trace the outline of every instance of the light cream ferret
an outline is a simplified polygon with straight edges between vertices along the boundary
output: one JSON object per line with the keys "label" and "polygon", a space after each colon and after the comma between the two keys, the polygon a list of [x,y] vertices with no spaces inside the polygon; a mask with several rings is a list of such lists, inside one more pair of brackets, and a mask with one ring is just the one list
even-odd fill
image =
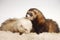
{"label": "light cream ferret", "polygon": [[26,33],[30,33],[31,29],[32,29],[32,25],[31,21],[25,18],[19,18],[21,19],[14,18],[13,19],[9,19],[2,23],[1,28],[1,30],[6,31],[10,31],[16,33],[14,32],[19,32],[21,34]]}

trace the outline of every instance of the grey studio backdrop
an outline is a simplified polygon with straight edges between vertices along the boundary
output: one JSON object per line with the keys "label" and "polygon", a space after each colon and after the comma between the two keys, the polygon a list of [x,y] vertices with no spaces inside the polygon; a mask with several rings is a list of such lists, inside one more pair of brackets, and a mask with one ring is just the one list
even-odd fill
{"label": "grey studio backdrop", "polygon": [[1,24],[1,23],[5,21],[6,19],[11,18],[21,18],[25,16],[28,9],[32,8],[36,8],[40,10],[41,12],[42,10],[43,15],[47,18],[55,20],[58,24],[60,27],[60,0],[0,0],[0,26]]}

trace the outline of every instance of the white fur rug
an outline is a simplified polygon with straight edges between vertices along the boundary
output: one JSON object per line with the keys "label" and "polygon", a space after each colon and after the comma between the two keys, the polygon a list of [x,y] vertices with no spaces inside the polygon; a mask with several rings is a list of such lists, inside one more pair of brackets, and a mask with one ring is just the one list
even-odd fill
{"label": "white fur rug", "polygon": [[14,33],[7,31],[8,32],[4,31],[0,31],[0,40],[60,40],[60,33],[41,33],[38,35],[35,33],[31,33],[27,34],[19,35],[19,33]]}

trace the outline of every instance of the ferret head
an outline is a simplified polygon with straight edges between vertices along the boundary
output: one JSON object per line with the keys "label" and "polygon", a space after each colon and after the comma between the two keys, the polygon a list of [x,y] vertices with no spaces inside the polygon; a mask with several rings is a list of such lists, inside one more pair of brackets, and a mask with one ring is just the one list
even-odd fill
{"label": "ferret head", "polygon": [[21,18],[18,22],[17,26],[18,25],[17,27],[19,31],[21,34],[24,33],[30,33],[30,32],[32,29],[32,24],[30,20],[23,18]]}
{"label": "ferret head", "polygon": [[39,20],[41,21],[39,22],[44,22],[45,20],[45,18],[41,11],[35,8],[32,8],[28,10],[26,16],[26,18],[32,21],[36,19]]}
{"label": "ferret head", "polygon": [[34,20],[36,18],[37,14],[36,10],[37,11],[35,8],[32,8],[28,10],[26,16],[29,20]]}

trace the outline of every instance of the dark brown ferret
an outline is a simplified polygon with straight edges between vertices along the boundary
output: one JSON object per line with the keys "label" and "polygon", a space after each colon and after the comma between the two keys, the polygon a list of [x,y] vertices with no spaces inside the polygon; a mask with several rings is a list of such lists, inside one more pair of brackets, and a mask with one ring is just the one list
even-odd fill
{"label": "dark brown ferret", "polygon": [[36,32],[38,34],[44,32],[54,32],[58,33],[59,31],[59,29],[57,23],[51,19],[46,19],[40,10],[39,10],[35,8],[32,8],[28,10],[26,16],[26,18],[32,21],[33,27],[32,32]]}

